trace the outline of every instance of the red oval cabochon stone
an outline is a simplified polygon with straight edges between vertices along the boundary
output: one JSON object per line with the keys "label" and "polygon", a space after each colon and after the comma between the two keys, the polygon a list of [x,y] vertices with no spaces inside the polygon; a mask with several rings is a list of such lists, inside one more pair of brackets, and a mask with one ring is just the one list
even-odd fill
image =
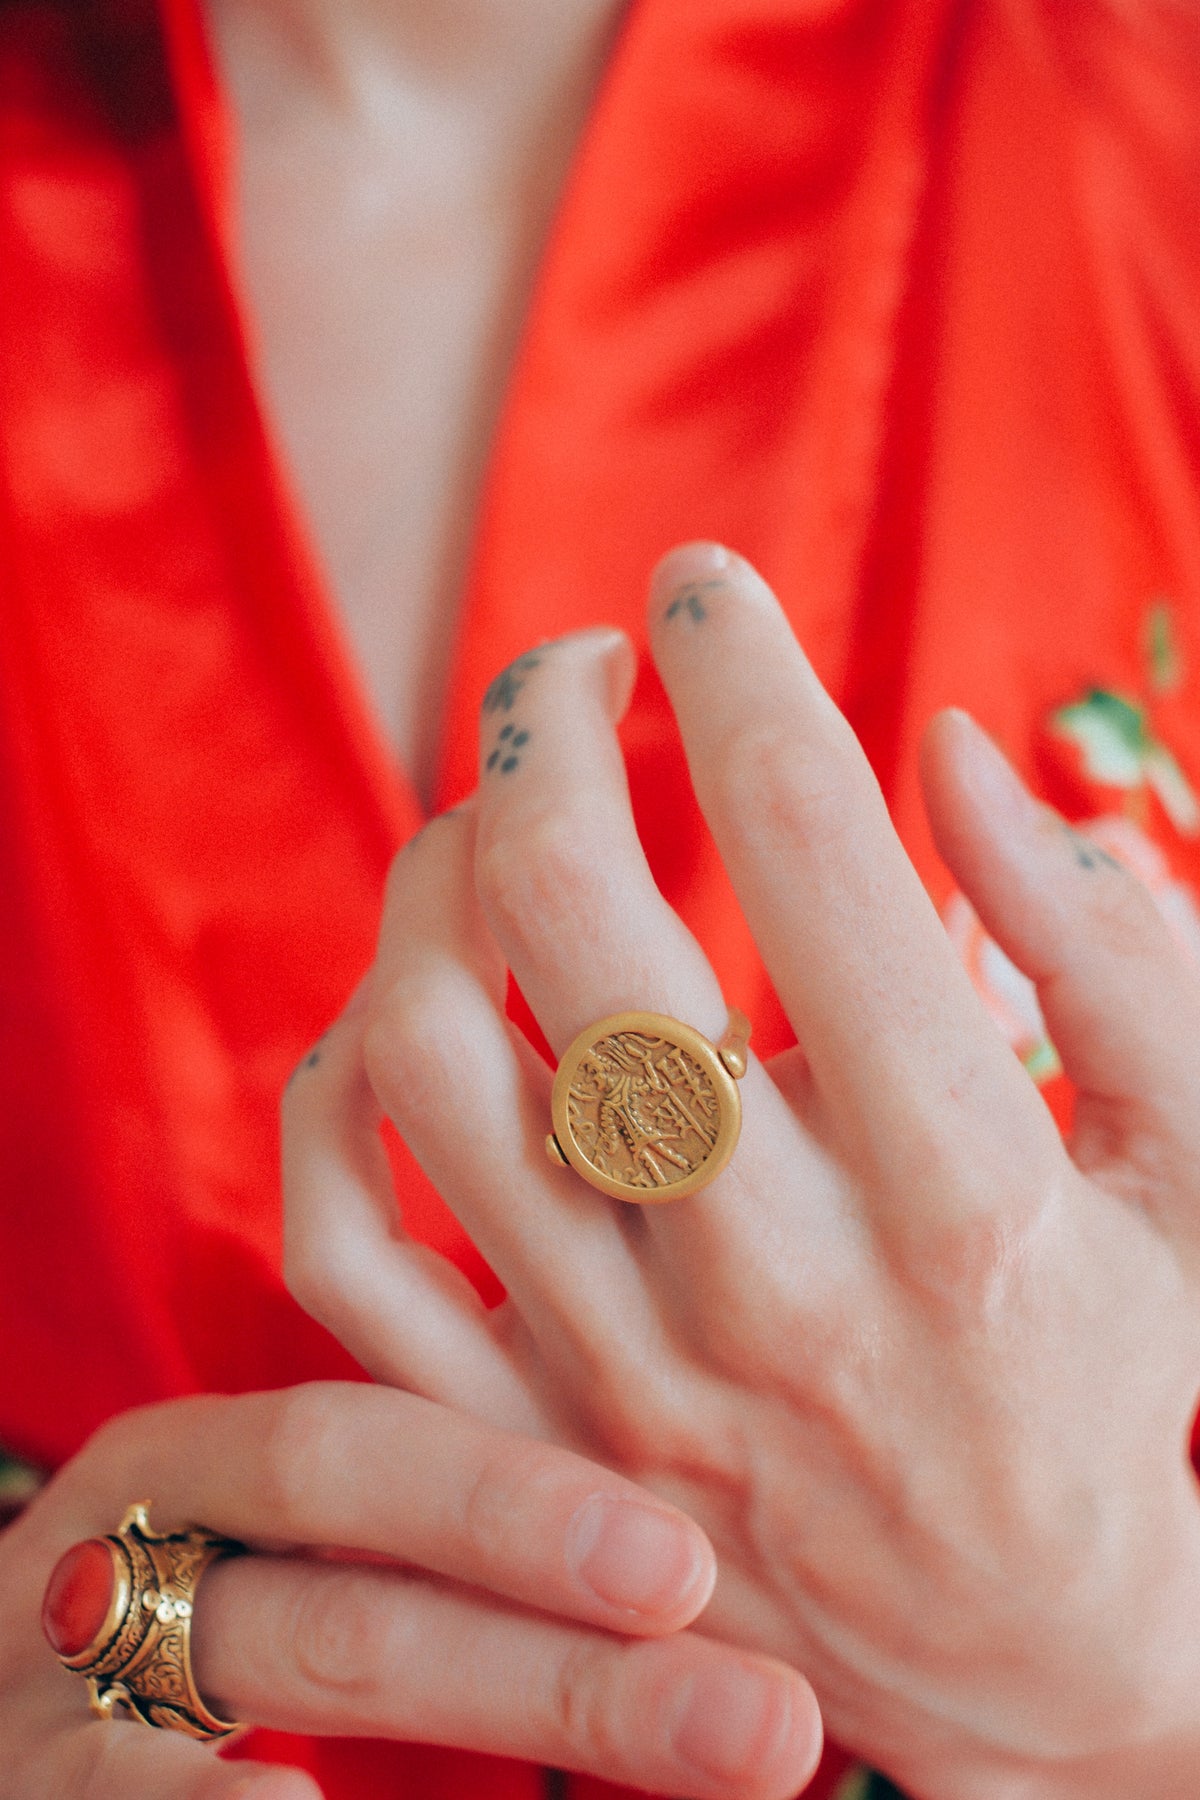
{"label": "red oval cabochon stone", "polygon": [[61,1557],[50,1577],[43,1602],[42,1623],[45,1636],[57,1654],[68,1658],[77,1656],[89,1646],[103,1627],[113,1601],[116,1577],[110,1545],[103,1540],[91,1539],[76,1544]]}

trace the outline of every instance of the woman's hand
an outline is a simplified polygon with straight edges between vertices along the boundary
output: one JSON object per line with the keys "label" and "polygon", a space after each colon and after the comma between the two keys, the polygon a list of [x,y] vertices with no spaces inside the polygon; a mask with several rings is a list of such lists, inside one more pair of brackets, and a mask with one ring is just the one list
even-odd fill
{"label": "woman's hand", "polygon": [[107,1425],[0,1538],[0,1788],[5,1800],[314,1800],[315,1784],[299,1772],[214,1760],[210,1749],[168,1731],[90,1719],[84,1680],[59,1666],[40,1633],[38,1609],[53,1563],[76,1540],[114,1530],[129,1503],[150,1497],[152,1523],[161,1530],[194,1521],[248,1542],[258,1553],[214,1564],[200,1580],[193,1626],[193,1667],[201,1694],[218,1715],[319,1735],[365,1735],[437,1742],[605,1772],[632,1784],[713,1800],[780,1800],[808,1775],[819,1751],[820,1727],[810,1691],[789,1669],[676,1630],[700,1611],[713,1585],[713,1553],[700,1530],[670,1507],[571,1453],[456,1415],[414,1394],[330,1382],[273,1393],[182,1401],[127,1414]]}
{"label": "woman's hand", "polygon": [[[669,557],[654,583],[651,634],[703,807],[801,1047],[745,1075],[743,1134],[728,1170],[698,1195],[647,1210],[608,1200],[544,1158],[549,1076],[504,1022],[504,967],[512,968],[556,1054],[589,1022],[626,1008],[664,1011],[719,1039],[727,1008],[704,954],[656,890],[636,837],[614,727],[632,679],[628,649],[616,634],[588,633],[536,650],[503,674],[484,705],[480,792],[471,806],[433,825],[396,861],[368,997],[293,1088],[286,1145],[294,1290],[381,1376],[586,1451],[672,1498],[706,1526],[721,1567],[704,1630],[785,1657],[812,1677],[829,1729],[923,1800],[1055,1800],[1200,1794],[1200,1509],[1187,1453],[1200,1360],[1200,992],[1139,885],[1031,800],[993,747],[960,715],[941,716],[924,749],[926,802],[940,850],[997,940],[1037,983],[1052,1034],[1080,1096],[1068,1150],[1034,1088],[984,1012],[891,828],[878,788],[850,731],[816,681],[770,592],[739,559],[702,545]],[[509,1300],[489,1316],[457,1280],[402,1240],[376,1132],[383,1106],[506,1285]]]}

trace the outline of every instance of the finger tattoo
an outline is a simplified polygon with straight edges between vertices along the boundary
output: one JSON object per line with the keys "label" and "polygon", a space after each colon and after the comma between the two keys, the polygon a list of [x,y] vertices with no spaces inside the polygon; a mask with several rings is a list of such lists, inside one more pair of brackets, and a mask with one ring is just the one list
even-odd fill
{"label": "finger tattoo", "polygon": [[1066,825],[1064,829],[1073,849],[1077,865],[1089,871],[1099,868],[1120,869],[1122,865],[1111,855],[1082,833]]}
{"label": "finger tattoo", "polygon": [[703,595],[727,587],[728,583],[719,577],[705,581],[685,583],[676,593],[665,610],[664,618],[669,621],[683,616],[694,626],[703,623],[708,615]]}
{"label": "finger tattoo", "polygon": [[530,740],[530,734],[527,730],[518,728],[511,722],[500,729],[496,745],[487,757],[485,767],[488,772],[498,769],[501,774],[511,774],[519,765],[521,752]]}
{"label": "finger tattoo", "polygon": [[485,692],[482,703],[482,709],[487,715],[501,710],[510,712],[529,675],[541,665],[543,655],[539,652],[531,652],[523,655],[511,663],[496,676]]}

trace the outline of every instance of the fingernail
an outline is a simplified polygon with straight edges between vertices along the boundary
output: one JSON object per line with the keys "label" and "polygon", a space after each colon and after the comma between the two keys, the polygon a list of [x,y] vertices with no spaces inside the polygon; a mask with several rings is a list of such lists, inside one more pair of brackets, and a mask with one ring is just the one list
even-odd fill
{"label": "fingernail", "polygon": [[610,627],[596,627],[573,634],[563,642],[572,642],[584,647],[594,656],[603,688],[605,709],[613,723],[619,723],[628,708],[636,676],[637,660],[631,641],[623,631]]}
{"label": "fingernail", "polygon": [[657,1613],[674,1608],[696,1588],[703,1571],[704,1556],[694,1533],[670,1515],[638,1503],[594,1494],[578,1508],[568,1528],[566,1551],[568,1562],[580,1579],[607,1605],[626,1611]]}
{"label": "fingernail", "polygon": [[1040,817],[1043,810],[1031,794],[1007,757],[988,733],[965,710],[951,707],[948,712],[965,739],[969,759],[970,781],[982,809],[993,817],[1005,816],[1019,823],[1029,823]]}
{"label": "fingernail", "polygon": [[738,1778],[775,1760],[792,1723],[792,1702],[788,1685],[777,1676],[743,1666],[725,1667],[700,1673],[689,1683],[672,1739],[679,1759],[708,1776],[723,1780]]}
{"label": "fingernail", "polygon": [[741,561],[729,549],[719,543],[700,540],[675,547],[658,562],[651,576],[651,595],[664,600],[689,583],[726,576]]}

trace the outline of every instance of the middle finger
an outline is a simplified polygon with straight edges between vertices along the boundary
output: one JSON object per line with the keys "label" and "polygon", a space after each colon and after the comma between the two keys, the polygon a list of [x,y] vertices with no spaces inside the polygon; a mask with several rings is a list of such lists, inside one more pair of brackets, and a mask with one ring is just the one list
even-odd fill
{"label": "middle finger", "polygon": [[651,610],[655,654],[682,732],[696,792],[769,970],[814,1074],[816,1088],[843,1134],[871,1157],[877,1172],[909,1171],[913,1192],[924,1188],[939,1151],[967,1145],[979,1195],[997,1165],[1013,1175],[1013,1158],[1023,1143],[1037,1155],[1049,1133],[1038,1134],[1030,1084],[982,1008],[891,823],[880,787],[848,723],[818,682],[773,594],[749,564],[716,544],[693,544],[672,553],[656,571]]}

